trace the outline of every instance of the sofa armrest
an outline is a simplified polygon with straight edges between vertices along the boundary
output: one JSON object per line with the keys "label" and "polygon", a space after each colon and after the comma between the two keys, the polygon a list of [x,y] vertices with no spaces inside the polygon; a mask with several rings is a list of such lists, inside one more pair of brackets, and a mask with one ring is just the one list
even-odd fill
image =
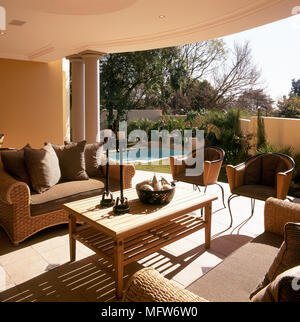
{"label": "sofa armrest", "polygon": [[30,190],[27,184],[23,182],[19,181],[15,179],[4,170],[3,167],[0,167],[0,200],[6,203],[11,204],[17,203],[20,202],[24,203],[29,204],[30,196]]}
{"label": "sofa armrest", "polygon": [[279,235],[284,236],[284,227],[287,222],[300,222],[300,204],[294,203],[292,202],[271,197],[266,200],[264,210],[264,220],[265,230]]}
{"label": "sofa armrest", "polygon": [[235,166],[229,165],[226,166],[226,172],[228,180],[229,185],[230,187],[230,191],[234,190],[233,189],[242,185],[244,181],[245,167],[245,163],[241,163],[241,164]]}
{"label": "sofa armrest", "polygon": [[[135,168],[133,164],[124,164],[123,167],[123,185],[124,189],[131,188],[132,186],[132,178],[134,177],[135,173]],[[109,179],[112,180],[119,182],[120,182],[120,165],[119,163],[109,164]],[[103,171],[105,176],[106,170],[106,166],[103,166]]]}
{"label": "sofa armrest", "polygon": [[185,289],[182,289],[169,280],[165,278],[157,271],[153,268],[149,267],[140,270],[133,275],[128,282],[125,290],[123,298],[123,302],[208,302],[204,299],[191,292]]}

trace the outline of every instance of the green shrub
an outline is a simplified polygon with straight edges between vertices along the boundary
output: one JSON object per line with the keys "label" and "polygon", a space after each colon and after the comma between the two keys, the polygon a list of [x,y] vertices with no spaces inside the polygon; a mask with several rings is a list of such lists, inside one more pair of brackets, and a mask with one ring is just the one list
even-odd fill
{"label": "green shrub", "polygon": [[[222,148],[225,152],[225,157],[224,164],[231,164],[235,165],[243,161],[248,157],[248,153],[250,148],[250,140],[251,136],[247,136],[242,133],[240,125],[240,114],[239,109],[231,109],[226,112],[217,111],[207,112],[205,116],[205,126],[203,127],[205,131],[205,138],[206,146],[218,146]],[[212,125],[216,127],[210,126]],[[216,128],[218,129],[216,132]]]}
{"label": "green shrub", "polygon": [[142,119],[137,119],[133,120],[128,124],[127,133],[130,134],[130,132],[131,132],[138,129],[142,130],[146,132],[149,139],[151,136],[151,130],[154,126],[155,124],[155,122],[150,120],[146,118],[140,118]]}
{"label": "green shrub", "polygon": [[293,147],[291,146],[283,146],[285,147],[279,146],[275,146],[268,143],[265,143],[264,145],[257,149],[256,148],[255,154],[265,153],[272,152],[276,153],[280,153],[293,157],[294,153],[293,152]]}
{"label": "green shrub", "polygon": [[265,129],[264,120],[262,117],[261,113],[261,109],[258,109],[257,122],[257,149],[263,148],[267,143],[266,138]]}

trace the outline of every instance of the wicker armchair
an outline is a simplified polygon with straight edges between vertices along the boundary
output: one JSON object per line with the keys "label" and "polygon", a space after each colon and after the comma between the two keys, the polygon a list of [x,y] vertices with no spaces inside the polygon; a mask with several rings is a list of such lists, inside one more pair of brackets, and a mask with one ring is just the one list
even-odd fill
{"label": "wicker armchair", "polygon": [[[222,194],[222,200],[225,209],[224,196],[224,190],[222,186],[217,182],[221,167],[224,159],[225,153],[221,148],[217,147],[204,147],[204,159],[203,172],[196,176],[187,176],[186,173],[187,166],[184,160],[188,159],[188,156],[182,157],[180,161],[183,161],[181,164],[176,164],[175,157],[171,156],[170,159],[170,166],[172,175],[174,181],[180,181],[192,184],[200,190],[200,186],[205,187],[203,192],[206,192],[207,186],[212,185],[217,185],[221,188]],[[195,152],[194,150],[191,155],[194,156]]]}
{"label": "wicker armchair", "polygon": [[237,196],[242,196],[251,198],[251,214],[249,218],[253,216],[255,204],[255,199],[266,201],[265,200],[270,197],[274,197],[280,199],[286,199],[292,177],[295,164],[294,160],[290,157],[286,155],[278,153],[263,153],[251,157],[244,162],[236,166],[228,165],[226,167],[226,171],[230,188],[231,194],[228,199],[228,207],[231,219],[230,228],[233,222],[230,205],[230,201]]}
{"label": "wicker armchair", "polygon": [[[68,214],[62,209],[55,211],[42,213],[42,214],[31,216],[31,192],[27,184],[16,180],[4,170],[0,157],[0,224],[4,229],[14,245],[17,245],[30,236],[46,228],[68,222]],[[130,188],[132,179],[135,173],[135,169],[133,165],[124,165],[123,172],[124,179],[123,177],[124,188]],[[119,183],[120,177],[119,164],[110,165],[110,179]]]}

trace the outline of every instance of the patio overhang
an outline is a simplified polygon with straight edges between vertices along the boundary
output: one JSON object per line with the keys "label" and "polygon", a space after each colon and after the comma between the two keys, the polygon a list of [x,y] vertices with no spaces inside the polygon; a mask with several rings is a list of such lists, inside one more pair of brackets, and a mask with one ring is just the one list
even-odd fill
{"label": "patio overhang", "polygon": [[220,37],[238,32],[289,17],[294,13],[292,9],[299,5],[299,0],[214,0],[210,1],[188,0],[184,1],[170,0],[158,1],[136,0],[116,0],[112,1],[96,0],[85,1],[81,0],[42,0],[38,1],[32,0],[2,0],[0,5],[6,9],[6,18],[7,24],[5,34],[0,36],[0,58],[48,62],[60,59],[66,56],[89,50],[110,53],[143,50],[179,45]]}

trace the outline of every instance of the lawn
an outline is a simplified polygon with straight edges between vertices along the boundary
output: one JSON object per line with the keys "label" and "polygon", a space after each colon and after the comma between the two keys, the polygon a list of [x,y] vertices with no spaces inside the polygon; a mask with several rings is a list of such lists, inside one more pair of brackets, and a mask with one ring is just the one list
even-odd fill
{"label": "lawn", "polygon": [[148,171],[150,172],[165,173],[171,174],[170,166],[167,164],[162,164],[161,160],[158,165],[157,162],[153,163],[150,162],[144,163],[139,162],[134,164],[136,169],[137,170]]}

